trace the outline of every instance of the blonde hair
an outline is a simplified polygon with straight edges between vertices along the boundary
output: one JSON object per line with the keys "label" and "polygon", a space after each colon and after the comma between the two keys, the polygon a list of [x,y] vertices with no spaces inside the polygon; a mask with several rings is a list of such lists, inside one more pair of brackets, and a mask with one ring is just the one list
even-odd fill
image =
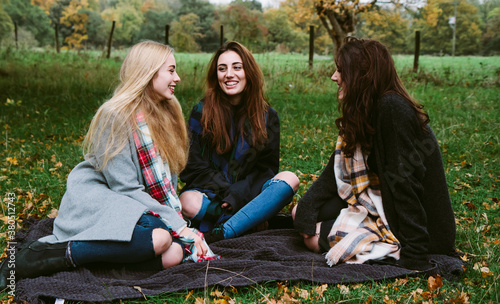
{"label": "blonde hair", "polygon": [[[99,163],[93,163],[94,167],[101,172],[112,158],[120,153],[127,143],[134,129],[139,131],[135,116],[138,111],[142,111],[151,134],[149,134],[155,143],[163,160],[167,161],[172,173],[180,173],[187,163],[188,147],[187,132],[181,106],[175,97],[167,100],[156,93],[152,86],[153,79],[162,65],[173,52],[169,46],[152,41],[145,41],[137,44],[131,48],[122,65],[120,72],[120,82],[115,91],[112,98],[104,103],[98,110],[91,123],[83,143],[84,154],[89,154],[103,161]],[[102,142],[103,130],[110,130],[110,134],[105,143]]]}

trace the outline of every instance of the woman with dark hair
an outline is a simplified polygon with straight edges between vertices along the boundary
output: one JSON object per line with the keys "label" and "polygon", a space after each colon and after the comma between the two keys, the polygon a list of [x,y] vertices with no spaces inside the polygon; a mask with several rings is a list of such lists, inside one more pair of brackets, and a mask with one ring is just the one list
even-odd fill
{"label": "woman with dark hair", "polygon": [[189,120],[189,128],[191,137],[190,150],[187,166],[180,175],[180,179],[186,183],[180,196],[184,216],[203,231],[208,242],[236,237],[258,226],[265,227],[266,221],[275,215],[290,202],[299,184],[298,178],[291,171],[279,172],[280,126],[277,113],[268,103],[264,95],[264,78],[261,70],[251,52],[238,42],[228,42],[216,52],[210,62],[207,75],[205,96],[192,110]]}
{"label": "woman with dark hair", "polygon": [[292,211],[295,227],[303,237],[307,247],[316,252],[326,252],[327,263],[331,266],[338,263],[390,263],[414,270],[428,270],[432,268],[427,254],[454,254],[456,228],[438,143],[429,125],[429,117],[424,111],[422,105],[410,97],[398,76],[391,56],[387,48],[378,41],[348,37],[336,56],[337,69],[331,78],[339,87],[337,94],[340,116],[335,122],[339,130],[336,148],[325,169]]}

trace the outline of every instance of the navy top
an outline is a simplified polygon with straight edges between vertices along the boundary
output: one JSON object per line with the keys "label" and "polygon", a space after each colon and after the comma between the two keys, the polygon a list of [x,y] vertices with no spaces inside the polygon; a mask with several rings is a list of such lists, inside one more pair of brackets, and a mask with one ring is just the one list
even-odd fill
{"label": "navy top", "polygon": [[236,141],[230,151],[224,154],[218,154],[208,138],[202,137],[203,131],[201,121],[203,106],[203,100],[193,107],[189,119],[189,128],[191,141],[187,166],[179,175],[181,180],[185,185],[181,192],[194,189],[205,193],[210,199],[229,203],[232,207],[233,214],[259,194],[264,183],[276,175],[279,169],[280,135],[280,124],[277,112],[270,106],[265,114],[267,134],[268,138],[262,147],[256,147],[252,145],[250,127],[246,123],[243,137],[239,136],[240,132],[233,127],[230,132],[237,135],[232,139]]}

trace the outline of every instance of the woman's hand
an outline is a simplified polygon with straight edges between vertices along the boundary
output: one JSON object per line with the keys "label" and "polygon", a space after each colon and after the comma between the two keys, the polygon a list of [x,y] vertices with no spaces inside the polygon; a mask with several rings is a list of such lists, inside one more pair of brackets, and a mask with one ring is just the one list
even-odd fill
{"label": "woman's hand", "polygon": [[194,233],[190,228],[186,227],[179,233],[179,234],[184,237],[194,239],[194,244],[197,250],[197,256],[207,255],[206,254],[208,249],[201,237]]}
{"label": "woman's hand", "polygon": [[221,208],[226,210],[230,212],[232,211],[232,207],[229,203],[225,202],[223,202],[221,206]]}

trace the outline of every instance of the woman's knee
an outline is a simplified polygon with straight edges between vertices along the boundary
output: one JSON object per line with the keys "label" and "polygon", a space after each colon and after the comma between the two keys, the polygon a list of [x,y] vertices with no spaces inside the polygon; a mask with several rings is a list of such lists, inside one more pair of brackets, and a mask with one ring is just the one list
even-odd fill
{"label": "woman's knee", "polygon": [[184,253],[183,249],[179,243],[173,242],[171,246],[169,247],[167,251],[162,254],[162,265],[164,269],[171,268],[169,267],[175,266],[181,263],[183,259],[184,255]]}
{"label": "woman's knee", "polygon": [[293,172],[288,171],[284,171],[279,173],[273,178],[279,179],[284,181],[296,192],[298,189],[300,182],[298,178]]}
{"label": "woman's knee", "polygon": [[199,192],[195,191],[186,191],[181,194],[179,198],[182,206],[182,212],[184,216],[190,219],[197,215],[200,210],[202,205],[203,199],[203,194]]}
{"label": "woman's knee", "polygon": [[153,229],[152,235],[152,239],[155,255],[160,255],[167,251],[172,244],[172,237],[170,233],[166,230],[162,228],[155,228],[157,229]]}

